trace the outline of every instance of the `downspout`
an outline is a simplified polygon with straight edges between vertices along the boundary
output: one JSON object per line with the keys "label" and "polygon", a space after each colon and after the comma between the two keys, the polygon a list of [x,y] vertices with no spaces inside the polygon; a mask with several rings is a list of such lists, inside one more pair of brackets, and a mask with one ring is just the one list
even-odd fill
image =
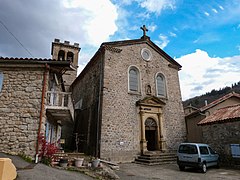
{"label": "downspout", "polygon": [[35,163],[38,163],[39,143],[39,139],[41,131],[42,121],[44,109],[44,101],[46,89],[47,78],[47,74],[49,69],[49,65],[47,64],[45,64],[45,68],[43,76],[42,94],[41,99],[41,104],[40,115],[39,124],[37,137],[36,152]]}
{"label": "downspout", "polygon": [[[103,66],[104,60],[103,56],[104,51],[100,51],[101,57],[100,55],[101,60],[100,65],[100,72],[99,89],[98,106],[98,110],[97,125],[97,129],[96,146],[96,151],[95,153],[96,157],[100,158],[100,142],[101,128],[100,130],[101,124],[100,125],[101,121],[101,117],[100,113],[103,113],[101,112],[102,104],[102,96],[103,92],[102,94],[103,88]],[[103,48],[102,50],[104,50]]]}

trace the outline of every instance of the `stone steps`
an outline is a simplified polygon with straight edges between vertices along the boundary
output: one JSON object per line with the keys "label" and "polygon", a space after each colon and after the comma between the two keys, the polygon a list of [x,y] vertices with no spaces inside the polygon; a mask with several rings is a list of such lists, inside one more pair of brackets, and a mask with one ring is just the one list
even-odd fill
{"label": "stone steps", "polygon": [[146,154],[138,156],[135,160],[135,163],[147,165],[154,165],[167,164],[176,163],[177,158],[176,155],[177,154],[171,153],[160,153],[158,154]]}

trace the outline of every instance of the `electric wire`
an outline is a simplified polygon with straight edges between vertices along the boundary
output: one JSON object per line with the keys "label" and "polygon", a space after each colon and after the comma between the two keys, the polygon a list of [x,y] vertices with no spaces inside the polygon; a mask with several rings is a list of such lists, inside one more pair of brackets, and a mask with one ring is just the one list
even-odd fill
{"label": "electric wire", "polygon": [[34,57],[30,51],[19,41],[21,40],[18,40],[18,39],[8,28],[3,22],[3,21],[0,20],[0,22],[4,28],[5,28],[7,32],[11,34],[14,38],[20,45],[30,56],[34,58]]}

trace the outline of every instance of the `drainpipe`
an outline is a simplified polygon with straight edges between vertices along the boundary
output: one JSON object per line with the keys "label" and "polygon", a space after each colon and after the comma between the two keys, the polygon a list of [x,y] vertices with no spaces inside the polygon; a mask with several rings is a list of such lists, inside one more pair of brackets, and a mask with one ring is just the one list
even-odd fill
{"label": "drainpipe", "polygon": [[49,65],[47,64],[45,64],[45,68],[43,76],[43,83],[42,90],[41,105],[40,114],[39,125],[37,137],[36,152],[35,163],[38,163],[39,143],[39,138],[41,131],[42,121],[44,109],[44,101],[46,89],[47,78],[47,74],[49,69]]}

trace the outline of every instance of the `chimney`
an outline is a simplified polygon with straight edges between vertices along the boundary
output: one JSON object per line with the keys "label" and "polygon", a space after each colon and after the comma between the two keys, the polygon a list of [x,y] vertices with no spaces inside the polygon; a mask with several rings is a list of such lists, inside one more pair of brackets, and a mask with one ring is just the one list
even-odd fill
{"label": "chimney", "polygon": [[208,101],[206,99],[205,101],[205,106],[207,106],[208,105]]}

